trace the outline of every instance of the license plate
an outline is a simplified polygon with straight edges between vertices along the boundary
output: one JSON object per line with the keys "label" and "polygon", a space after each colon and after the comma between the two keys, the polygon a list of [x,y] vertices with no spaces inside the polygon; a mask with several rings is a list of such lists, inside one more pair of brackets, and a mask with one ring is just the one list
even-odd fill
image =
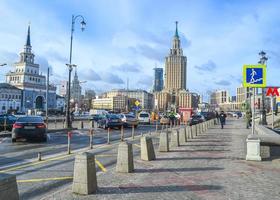
{"label": "license plate", "polygon": [[35,129],[35,126],[25,126],[24,129]]}

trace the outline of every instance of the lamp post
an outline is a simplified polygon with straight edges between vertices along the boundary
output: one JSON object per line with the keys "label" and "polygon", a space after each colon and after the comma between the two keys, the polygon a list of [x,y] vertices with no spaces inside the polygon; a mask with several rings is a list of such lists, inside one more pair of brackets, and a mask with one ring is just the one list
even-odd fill
{"label": "lamp post", "polygon": [[73,37],[75,22],[78,19],[82,20],[80,22],[81,26],[81,30],[84,31],[86,24],[82,15],[78,15],[76,16],[72,15],[71,33],[70,46],[70,53],[69,64],[65,64],[68,66],[69,73],[68,82],[68,90],[67,103],[66,120],[66,126],[67,128],[71,128],[72,127],[70,119],[70,104],[71,86],[71,73],[73,69],[76,65],[73,65],[72,62],[72,47]]}
{"label": "lamp post", "polygon": [[[265,99],[264,88],[261,88],[262,98],[262,110],[261,112],[259,124],[262,125],[267,125],[266,114],[265,103]],[[262,64],[263,64],[263,65],[267,63],[268,58],[266,56],[266,52],[262,51],[260,52],[259,53],[260,57],[260,61],[257,63]]]}

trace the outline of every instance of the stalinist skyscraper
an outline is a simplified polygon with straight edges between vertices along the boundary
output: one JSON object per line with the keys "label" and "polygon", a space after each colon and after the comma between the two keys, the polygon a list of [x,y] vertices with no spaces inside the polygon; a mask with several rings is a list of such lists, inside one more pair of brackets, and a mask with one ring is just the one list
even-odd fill
{"label": "stalinist skyscraper", "polygon": [[185,108],[192,108],[197,107],[198,97],[195,93],[190,93],[187,89],[186,84],[187,86],[187,57],[183,55],[183,51],[181,45],[180,38],[178,32],[178,23],[176,20],[176,27],[172,42],[172,47],[169,53],[165,59],[165,70],[164,85],[164,89],[160,92],[154,92],[155,102],[155,109],[160,111],[177,110]]}
{"label": "stalinist skyscraper", "polygon": [[180,40],[178,32],[178,23],[176,20],[176,27],[175,34],[173,38],[173,42],[172,47],[169,54],[165,59],[165,89],[171,92],[171,91],[176,90],[185,90],[186,88],[186,78],[187,58],[183,55],[183,51],[181,47]]}

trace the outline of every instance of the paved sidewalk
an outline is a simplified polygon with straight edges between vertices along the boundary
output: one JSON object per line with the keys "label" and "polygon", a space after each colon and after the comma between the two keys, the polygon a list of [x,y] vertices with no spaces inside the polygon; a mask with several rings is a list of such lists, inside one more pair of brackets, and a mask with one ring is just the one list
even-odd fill
{"label": "paved sidewalk", "polygon": [[[135,172],[130,174],[115,173],[115,167],[110,169],[105,173],[98,173],[98,185],[99,189],[97,194],[86,196],[81,196],[72,194],[70,185],[55,193],[45,197],[45,199],[114,199],[135,199],[139,200],[144,199],[176,199],[180,200],[185,199],[230,200],[240,199],[253,200],[259,199],[272,200],[280,199],[280,160],[257,162],[249,162],[244,160],[245,156],[245,140],[250,131],[244,128],[246,124],[241,120],[233,120],[227,122],[225,129],[221,130],[219,126],[216,126],[179,147],[174,149],[167,153],[158,153],[156,145],[156,150],[157,160],[148,162],[140,160],[139,156],[134,158],[135,166]],[[154,139],[154,143],[157,145],[159,139]]]}

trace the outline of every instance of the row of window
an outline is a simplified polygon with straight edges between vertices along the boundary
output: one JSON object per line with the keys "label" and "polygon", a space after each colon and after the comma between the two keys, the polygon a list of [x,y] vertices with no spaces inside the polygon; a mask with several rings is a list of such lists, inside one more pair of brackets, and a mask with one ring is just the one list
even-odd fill
{"label": "row of window", "polygon": [[1,94],[1,98],[4,99],[21,99],[21,95],[17,95],[11,94],[13,95],[9,94]]}
{"label": "row of window", "polygon": [[[22,69],[17,68],[19,69],[16,69],[16,72],[24,72],[24,71],[23,67]],[[33,72],[32,68],[31,70],[27,69],[28,74],[29,72],[32,73],[33,73]],[[37,72],[38,71],[34,70],[34,74],[37,74]]]}
{"label": "row of window", "polygon": [[[2,111],[5,111],[6,110],[6,106],[2,106]],[[8,108],[11,110],[14,108],[11,106]],[[19,110],[19,106],[18,107],[17,105],[16,110]]]}
{"label": "row of window", "polygon": [[[34,81],[40,83],[40,79],[39,78],[29,77],[30,82],[31,81]],[[20,81],[20,77],[16,76],[17,77],[10,77],[10,81]]]}

